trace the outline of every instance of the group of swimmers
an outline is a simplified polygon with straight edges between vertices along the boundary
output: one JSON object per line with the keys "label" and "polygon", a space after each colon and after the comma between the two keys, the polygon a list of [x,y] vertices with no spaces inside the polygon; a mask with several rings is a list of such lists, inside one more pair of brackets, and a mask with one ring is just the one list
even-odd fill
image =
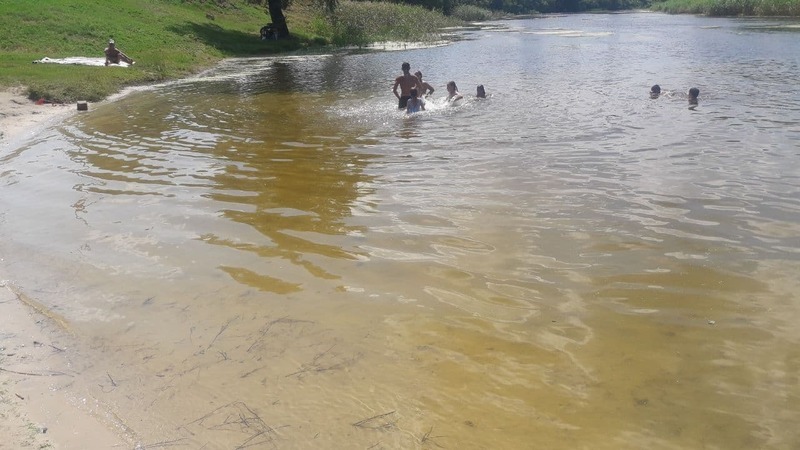
{"label": "group of swimmers", "polygon": [[[396,78],[392,91],[398,100],[398,109],[405,109],[408,114],[414,113],[425,110],[425,102],[424,98],[434,93],[434,88],[428,83],[423,81],[421,71],[417,71],[412,75],[410,72],[411,68],[409,62],[403,62],[401,66],[402,74]],[[450,80],[447,84],[447,94],[446,101],[450,103],[463,99],[463,95],[458,90],[456,83]],[[482,98],[486,97],[485,89],[483,85],[478,85],[476,97]]]}
{"label": "group of swimmers", "polygon": [[[690,105],[698,105],[698,97],[700,92],[698,88],[693,87],[688,90],[688,100]],[[658,98],[661,94],[661,88],[658,84],[651,86],[650,94],[650,98],[654,99]]]}

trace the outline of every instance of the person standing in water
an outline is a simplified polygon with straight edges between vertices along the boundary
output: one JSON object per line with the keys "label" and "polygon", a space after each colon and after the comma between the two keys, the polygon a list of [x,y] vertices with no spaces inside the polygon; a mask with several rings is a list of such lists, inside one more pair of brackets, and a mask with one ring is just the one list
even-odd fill
{"label": "person standing in water", "polygon": [[[401,109],[406,108],[408,100],[411,98],[410,93],[411,89],[419,87],[419,81],[416,76],[412,75],[410,72],[410,64],[407,62],[402,62],[401,69],[403,74],[397,77],[392,90],[394,94],[398,99],[398,108]],[[400,92],[398,94],[398,87],[400,88]]]}
{"label": "person standing in water", "polygon": [[477,87],[477,91],[476,96],[479,98],[486,98],[486,94],[485,89],[483,85],[478,85]]}
{"label": "person standing in water", "polygon": [[434,88],[428,83],[423,81],[422,74],[421,70],[414,73],[419,82],[419,96],[423,97],[434,94]]}
{"label": "person standing in water", "polygon": [[425,111],[425,101],[422,97],[418,97],[418,93],[417,89],[410,89],[410,98],[407,103],[406,111],[407,115],[421,111]]}

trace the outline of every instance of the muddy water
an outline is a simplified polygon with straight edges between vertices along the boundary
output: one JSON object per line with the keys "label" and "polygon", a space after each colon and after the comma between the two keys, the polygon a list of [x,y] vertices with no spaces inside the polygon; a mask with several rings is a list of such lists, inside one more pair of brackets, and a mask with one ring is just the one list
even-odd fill
{"label": "muddy water", "polygon": [[[643,14],[585,15],[499,23],[497,27],[465,32],[451,46],[383,52],[369,51],[231,61],[195,79],[156,87],[99,107],[0,156],[2,271],[16,289],[72,332],[74,378],[60,388],[136,443],[193,448],[560,448],[791,449],[800,445],[800,336],[795,325],[800,319],[800,162],[800,36],[797,22],[677,17]],[[425,112],[409,118],[396,110],[390,87],[402,61],[409,61],[437,89]],[[467,98],[455,106],[444,104],[444,84],[453,78]],[[684,92],[695,85],[701,92],[698,104],[690,104]],[[474,99],[475,85],[484,83],[490,98]],[[650,100],[649,87],[657,82],[665,92]]]}

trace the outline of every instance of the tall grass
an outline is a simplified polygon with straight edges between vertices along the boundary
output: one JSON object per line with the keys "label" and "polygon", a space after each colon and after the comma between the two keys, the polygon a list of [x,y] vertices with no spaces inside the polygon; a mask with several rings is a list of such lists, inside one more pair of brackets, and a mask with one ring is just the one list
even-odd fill
{"label": "tall grass", "polygon": [[467,22],[475,22],[486,21],[501,18],[500,14],[495,13],[490,10],[473,5],[462,4],[457,6],[453,9],[452,16]]}
{"label": "tall grass", "polygon": [[454,18],[447,17],[438,12],[428,10],[422,7],[383,2],[367,2],[341,1],[335,11],[325,17],[318,16],[311,30],[320,35],[328,36],[333,44],[363,46],[374,42],[391,41],[407,41],[420,42],[438,39],[442,28],[459,24],[462,22]]}
{"label": "tall grass", "polygon": [[800,0],[668,0],[661,2],[654,2],[651,6],[651,10],[680,14],[678,13],[700,14],[712,16],[789,16],[796,17],[800,16]]}

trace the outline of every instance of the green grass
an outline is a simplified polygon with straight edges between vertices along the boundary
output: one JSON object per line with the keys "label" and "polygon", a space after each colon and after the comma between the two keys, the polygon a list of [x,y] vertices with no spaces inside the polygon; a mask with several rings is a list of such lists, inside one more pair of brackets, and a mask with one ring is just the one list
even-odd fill
{"label": "green grass", "polygon": [[[27,86],[31,98],[43,98],[55,102],[68,102],[80,99],[95,101],[106,97],[124,86],[149,83],[161,80],[181,77],[208,67],[224,57],[264,55],[296,50],[328,41],[308,34],[301,14],[295,18],[290,10],[286,12],[293,39],[278,41],[260,41],[259,29],[270,20],[263,8],[243,2],[225,2],[230,7],[219,7],[212,4],[161,0],[117,0],[113,2],[98,2],[91,0],[48,0],[45,6],[41,0],[14,0],[0,2],[0,26],[5,32],[0,35],[0,86]],[[45,57],[92,56],[103,57],[102,51],[111,36],[121,49],[137,61],[135,66],[127,69],[36,64],[31,61]]]}
{"label": "green grass", "polygon": [[[415,7],[384,3],[363,3],[343,2],[334,15],[324,13],[320,2],[313,0],[295,0],[285,13],[291,34],[290,40],[260,41],[259,29],[270,21],[264,6],[245,0],[0,0],[0,88],[25,86],[31,99],[44,98],[50,102],[99,101],[127,86],[144,84],[183,77],[209,67],[224,58],[275,54],[329,45],[360,45],[367,42],[393,39],[418,41],[435,34],[436,28],[453,23],[442,15]],[[137,64],[127,69],[31,63],[44,57],[59,58],[74,56],[102,57],[109,38],[115,39],[119,48],[135,60]]]}
{"label": "green grass", "polygon": [[[27,86],[31,98],[43,97],[56,103],[80,99],[96,101],[118,91],[121,87],[179,77],[209,66],[224,57],[274,53],[303,47],[311,39],[300,29],[296,30],[295,38],[287,41],[260,41],[259,29],[270,20],[264,10],[243,1],[220,7],[213,4],[174,1],[136,0],[95,1],[89,0],[15,0],[0,2],[0,27],[5,32],[0,35],[0,86]],[[113,37],[122,51],[138,61],[135,66],[127,69],[46,64],[32,64],[33,60],[49,57],[89,56],[102,57],[108,39]]]}

